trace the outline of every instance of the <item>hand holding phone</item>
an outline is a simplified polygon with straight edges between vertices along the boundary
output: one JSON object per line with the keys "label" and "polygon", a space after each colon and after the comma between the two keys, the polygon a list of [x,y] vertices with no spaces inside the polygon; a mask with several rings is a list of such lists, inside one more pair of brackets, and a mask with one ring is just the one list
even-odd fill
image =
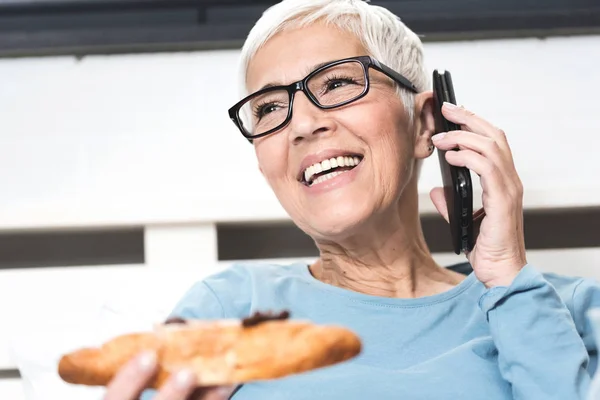
{"label": "hand holding phone", "polygon": [[[470,252],[474,247],[473,204],[473,192],[471,178],[469,169],[450,165],[445,158],[446,151],[437,149],[443,183],[445,200],[447,205],[453,250],[458,255],[461,251]],[[447,120],[443,115],[441,110],[444,102],[456,104],[455,95],[450,72],[434,70],[433,76],[434,113],[436,126],[435,134],[461,129],[461,127]]]}

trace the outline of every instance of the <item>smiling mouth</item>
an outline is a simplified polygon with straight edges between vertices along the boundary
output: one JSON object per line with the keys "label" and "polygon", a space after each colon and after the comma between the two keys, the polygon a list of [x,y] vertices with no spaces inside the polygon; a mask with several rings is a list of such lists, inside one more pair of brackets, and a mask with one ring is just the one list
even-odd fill
{"label": "smiling mouth", "polygon": [[304,171],[301,177],[300,182],[309,187],[326,181],[353,169],[361,163],[364,157],[360,155],[347,155],[328,159],[312,165]]}

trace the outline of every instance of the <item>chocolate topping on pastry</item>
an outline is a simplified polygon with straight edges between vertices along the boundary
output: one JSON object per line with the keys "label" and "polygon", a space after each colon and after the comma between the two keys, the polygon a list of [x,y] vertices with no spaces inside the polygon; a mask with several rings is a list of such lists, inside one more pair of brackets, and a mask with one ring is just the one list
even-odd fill
{"label": "chocolate topping on pastry", "polygon": [[251,317],[246,318],[242,320],[242,325],[245,327],[251,327],[259,324],[263,322],[274,320],[284,320],[289,318],[290,314],[288,311],[283,311],[279,313],[266,312],[268,313],[255,312]]}
{"label": "chocolate topping on pastry", "polygon": [[172,318],[168,318],[164,323],[165,325],[170,324],[186,324],[187,322],[186,320],[179,317],[170,317]]}

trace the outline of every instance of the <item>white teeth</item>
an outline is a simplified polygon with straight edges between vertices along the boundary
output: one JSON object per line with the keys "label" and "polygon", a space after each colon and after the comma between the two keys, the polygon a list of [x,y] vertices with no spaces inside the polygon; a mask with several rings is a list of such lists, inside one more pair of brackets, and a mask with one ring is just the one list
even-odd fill
{"label": "white teeth", "polygon": [[[304,179],[306,182],[310,182],[311,178],[316,174],[327,171],[334,168],[348,166],[352,167],[358,165],[361,160],[358,156],[353,157],[351,156],[338,156],[338,157],[327,159],[312,165],[304,171]],[[345,171],[335,171],[334,173],[330,173],[317,178],[313,183],[318,183],[331,178]]]}
{"label": "white teeth", "polygon": [[309,182],[309,179],[312,175],[312,167],[308,167],[304,172],[304,178],[305,182]]}
{"label": "white teeth", "polygon": [[317,178],[313,181],[312,185],[321,183],[332,178],[341,174],[348,171],[333,171],[333,172],[323,175]]}

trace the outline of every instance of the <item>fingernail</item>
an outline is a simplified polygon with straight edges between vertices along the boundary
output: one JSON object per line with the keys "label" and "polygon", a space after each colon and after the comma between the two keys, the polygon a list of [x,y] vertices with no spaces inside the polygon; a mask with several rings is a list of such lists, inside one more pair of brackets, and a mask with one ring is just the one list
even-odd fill
{"label": "fingernail", "polygon": [[460,108],[456,105],[448,102],[444,102],[443,105],[444,106],[450,110],[453,111],[457,110]]}
{"label": "fingernail", "polygon": [[432,136],[432,141],[436,142],[444,138],[447,133],[448,132],[443,132],[436,134]]}
{"label": "fingernail", "polygon": [[195,384],[195,380],[196,378],[194,373],[188,370],[181,370],[176,373],[175,378],[175,382],[178,387],[183,388],[188,388],[194,385]]}
{"label": "fingernail", "polygon": [[156,355],[154,352],[144,352],[139,356],[138,360],[138,364],[142,370],[150,370],[154,368],[157,360]]}

